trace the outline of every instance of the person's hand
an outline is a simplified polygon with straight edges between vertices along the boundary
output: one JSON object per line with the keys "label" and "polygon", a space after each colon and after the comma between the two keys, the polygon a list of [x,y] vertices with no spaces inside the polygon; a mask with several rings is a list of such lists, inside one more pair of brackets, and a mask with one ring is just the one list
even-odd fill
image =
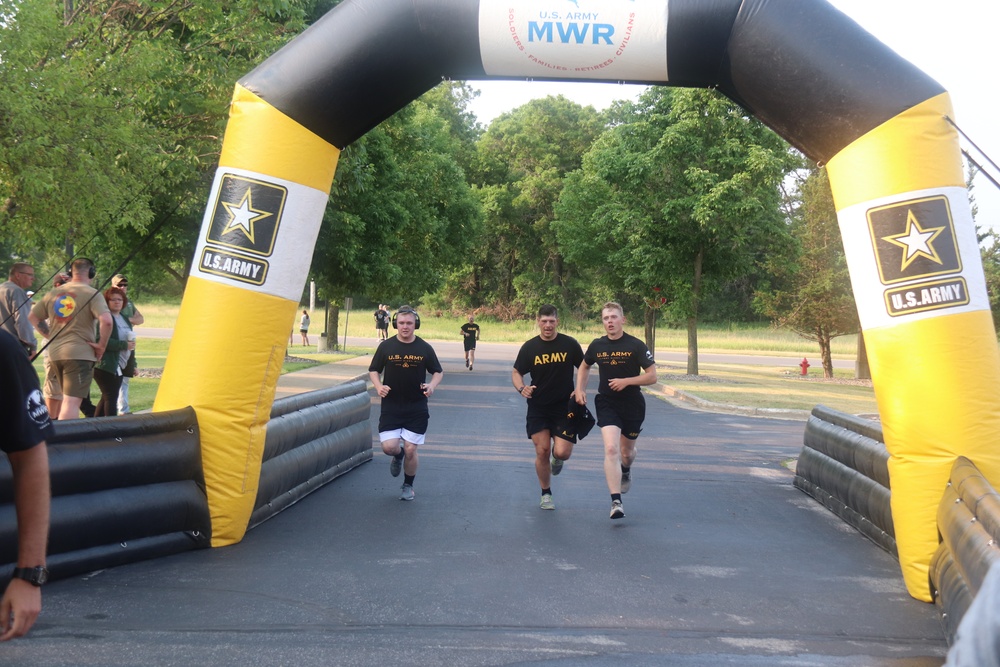
{"label": "person's hand", "polygon": [[614,391],[618,392],[626,388],[630,384],[623,378],[613,378],[609,380],[609,388]]}
{"label": "person's hand", "polygon": [[586,392],[582,390],[576,389],[578,390],[574,390],[573,395],[576,401],[580,405],[586,405]]}
{"label": "person's hand", "polygon": [[23,636],[31,629],[41,610],[41,592],[40,588],[20,579],[12,579],[8,586],[0,604],[0,641],[6,641]]}
{"label": "person's hand", "polygon": [[103,346],[99,343],[88,342],[88,345],[92,347],[98,360],[102,358],[106,350],[106,346]]}
{"label": "person's hand", "polygon": [[385,398],[392,389],[387,385],[383,384],[378,388],[377,393],[381,398]]}
{"label": "person's hand", "polygon": [[431,385],[423,382],[420,386],[423,393],[428,398],[434,393],[434,389]]}
{"label": "person's hand", "polygon": [[131,351],[136,349],[136,342],[134,339],[128,341],[127,348],[130,352]]}
{"label": "person's hand", "polygon": [[524,389],[521,393],[526,399],[532,397],[534,391],[537,387],[534,385],[524,385]]}

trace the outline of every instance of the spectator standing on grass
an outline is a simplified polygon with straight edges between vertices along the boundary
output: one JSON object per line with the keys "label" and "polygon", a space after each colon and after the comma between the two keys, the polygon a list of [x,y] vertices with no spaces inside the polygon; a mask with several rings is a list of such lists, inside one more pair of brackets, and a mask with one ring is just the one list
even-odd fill
{"label": "spectator standing on grass", "polygon": [[[59,383],[63,397],[59,413],[59,420],[78,419],[83,398],[88,397],[95,363],[105,352],[105,345],[110,336],[112,318],[103,295],[90,285],[97,273],[90,259],[78,258],[72,262],[70,281],[46,294],[42,301],[33,305],[29,318],[37,330],[49,340],[50,365],[49,378]],[[95,338],[95,326],[99,327],[99,336]]]}
{"label": "spectator standing on grass", "polygon": [[123,308],[127,303],[127,297],[122,289],[112,286],[103,293],[112,317],[112,325],[109,338],[105,343],[105,352],[94,367],[94,379],[101,392],[101,396],[95,410],[95,417],[118,415],[117,405],[123,378],[123,371],[128,364],[130,354],[135,348],[134,338],[130,339],[132,332],[123,313]]}
{"label": "spectator standing on grass", "polygon": [[36,340],[34,330],[29,320],[31,301],[26,291],[31,287],[34,282],[35,276],[33,267],[27,263],[19,262],[12,265],[9,271],[8,280],[0,285],[0,329],[8,333],[20,342],[27,356],[32,357],[36,354]]}
{"label": "spectator standing on grass", "polygon": [[[139,311],[132,300],[127,297],[129,283],[127,277],[122,274],[116,274],[111,281],[113,287],[117,287],[125,293],[125,306],[120,313],[128,326],[128,331],[132,332],[135,326],[144,324],[144,317]],[[127,365],[123,370],[122,383],[117,402],[117,414],[130,414],[129,395],[130,378],[134,376],[137,364],[134,345],[130,351]],[[135,340],[134,334],[130,339]]]}
{"label": "spectator standing on grass", "polygon": [[6,454],[12,470],[15,513],[17,524],[17,558],[13,576],[0,599],[0,642],[25,635],[34,624],[41,610],[41,586],[47,581],[46,552],[50,512],[50,486],[46,439],[51,436],[53,428],[39,389],[37,373],[23,353],[22,346],[13,338],[0,333],[0,421],[4,426],[4,435],[0,440],[0,449]]}
{"label": "spectator standing on grass", "polygon": [[302,345],[309,346],[308,331],[310,324],[310,317],[308,311],[304,309],[300,318],[299,328],[302,339]]}
{"label": "spectator standing on grass", "polygon": [[602,323],[607,335],[592,341],[577,372],[575,395],[578,404],[586,405],[586,390],[590,369],[596,363],[599,369],[599,387],[595,402],[597,424],[601,431],[605,452],[604,469],[612,503],[610,519],[620,519],[625,517],[621,496],[629,491],[632,482],[631,467],[636,457],[636,444],[645,416],[645,400],[639,387],[656,383],[656,367],[652,355],[643,342],[624,331],[625,318],[621,305],[616,302],[607,302],[602,309]]}
{"label": "spectator standing on grass", "polygon": [[[369,368],[369,375],[376,392],[382,400],[378,429],[383,452],[390,457],[390,473],[394,478],[404,471],[404,480],[400,494],[400,500],[410,501],[414,499],[413,483],[418,466],[418,446],[424,444],[429,418],[428,401],[443,378],[443,370],[434,349],[425,341],[414,334],[419,325],[419,316],[412,307],[403,305],[392,319],[397,335],[382,342],[378,347]],[[429,383],[426,375],[431,374]]]}
{"label": "spectator standing on grass", "polygon": [[390,318],[387,308],[389,307],[384,304],[379,304],[377,309],[374,314],[375,323],[378,340],[382,341],[388,339],[388,329]]}

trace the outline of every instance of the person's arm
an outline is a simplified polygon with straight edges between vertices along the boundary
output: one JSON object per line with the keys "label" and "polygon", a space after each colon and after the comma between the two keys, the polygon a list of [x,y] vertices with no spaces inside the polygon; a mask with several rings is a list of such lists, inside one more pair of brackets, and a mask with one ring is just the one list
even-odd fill
{"label": "person's arm", "polygon": [[33,311],[29,313],[28,319],[32,326],[46,339],[49,337],[49,328],[45,319],[39,318]]}
{"label": "person's arm", "polygon": [[388,394],[391,389],[388,385],[384,385],[381,380],[381,374],[377,371],[369,371],[369,377],[378,395],[383,398]]}
{"label": "person's arm", "polygon": [[584,361],[580,365],[577,370],[576,385],[574,392],[574,396],[578,404],[582,405],[586,405],[586,389],[589,378],[590,370],[591,366]]}
{"label": "person's arm", "polygon": [[657,378],[656,364],[650,364],[641,374],[626,378],[614,378],[609,381],[609,387],[614,391],[622,391],[625,387],[634,385],[643,386],[654,384]]}
{"label": "person's arm", "polygon": [[512,382],[514,387],[523,398],[530,398],[533,392],[536,387],[533,385],[528,385],[525,381],[523,376],[516,368],[512,370]]}
{"label": "person's arm", "polygon": [[443,371],[439,371],[433,374],[432,374],[430,382],[423,385],[424,395],[429,398],[440,383],[443,378]]}
{"label": "person's arm", "polygon": [[144,317],[137,308],[133,305],[133,314],[129,317],[129,321],[132,326],[136,326],[144,324]]}
{"label": "person's arm", "polygon": [[[45,441],[28,450],[8,454],[13,473],[14,492],[18,531],[18,566],[31,568],[45,565],[46,547],[49,528],[50,500],[49,467]],[[5,641],[25,635],[33,625],[41,610],[41,589],[26,581],[14,577],[9,584],[0,603],[0,641]]]}

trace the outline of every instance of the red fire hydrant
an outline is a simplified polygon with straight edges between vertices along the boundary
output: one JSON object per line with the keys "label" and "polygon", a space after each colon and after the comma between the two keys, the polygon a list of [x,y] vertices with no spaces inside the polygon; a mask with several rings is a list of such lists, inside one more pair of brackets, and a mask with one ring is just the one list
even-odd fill
{"label": "red fire hydrant", "polygon": [[805,357],[799,365],[801,369],[801,375],[806,377],[808,369],[811,366]]}

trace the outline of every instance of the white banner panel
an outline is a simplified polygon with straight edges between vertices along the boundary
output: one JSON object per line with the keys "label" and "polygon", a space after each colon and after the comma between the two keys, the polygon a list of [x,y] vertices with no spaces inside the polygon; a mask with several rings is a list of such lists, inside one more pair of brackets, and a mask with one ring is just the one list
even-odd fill
{"label": "white banner panel", "polygon": [[219,168],[216,173],[195,255],[192,274],[205,279],[299,302],[311,263],[311,257],[328,198],[327,193],[295,183],[270,176],[236,168]]}
{"label": "white banner panel", "polygon": [[665,83],[667,79],[666,37],[667,33],[667,1],[660,0],[481,0],[479,21],[481,56],[486,73],[493,76],[506,76],[573,79],[592,79]]}
{"label": "white banner panel", "polygon": [[979,250],[966,189],[954,187],[904,193],[856,205],[840,211],[838,217],[861,323],[864,330],[894,325],[915,320],[990,308]]}

